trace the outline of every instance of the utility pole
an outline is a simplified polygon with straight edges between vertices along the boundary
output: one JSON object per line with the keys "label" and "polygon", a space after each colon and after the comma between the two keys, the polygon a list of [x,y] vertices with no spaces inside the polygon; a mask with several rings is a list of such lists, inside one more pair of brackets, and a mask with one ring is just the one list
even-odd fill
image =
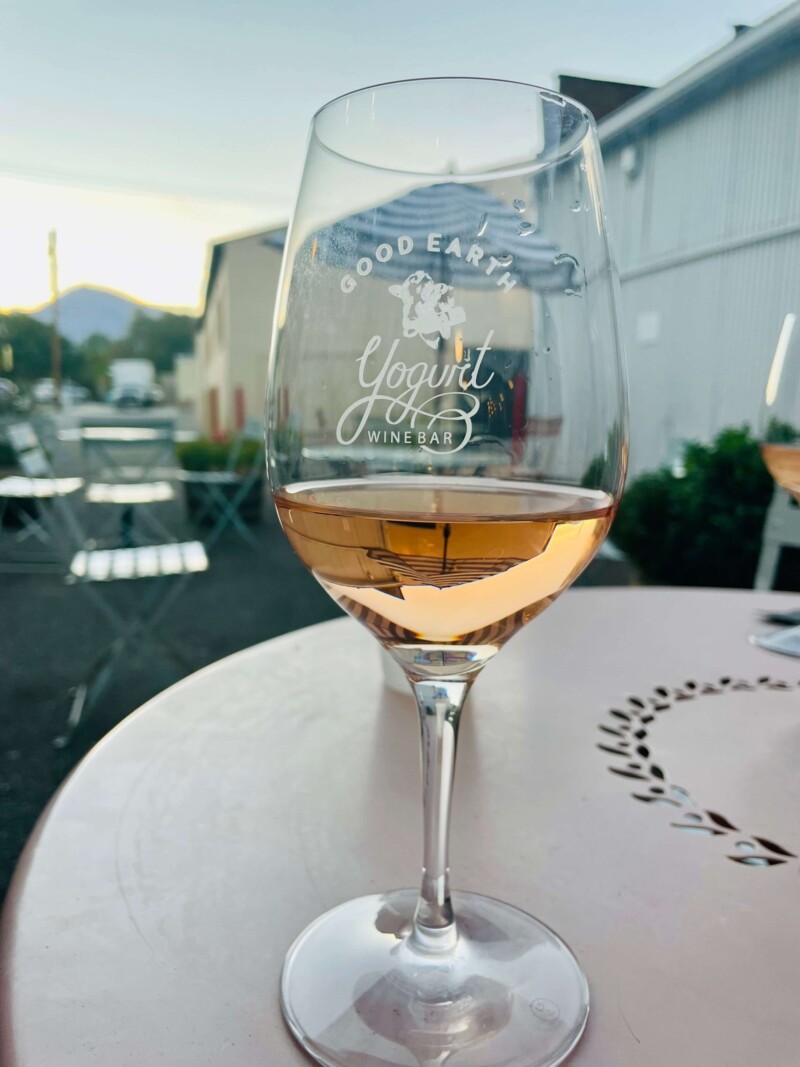
{"label": "utility pole", "polygon": [[48,253],[50,273],[50,283],[52,314],[51,356],[51,375],[53,379],[55,388],[56,404],[60,406],[61,390],[61,339],[59,331],[59,325],[57,243],[56,230],[50,230],[48,237]]}

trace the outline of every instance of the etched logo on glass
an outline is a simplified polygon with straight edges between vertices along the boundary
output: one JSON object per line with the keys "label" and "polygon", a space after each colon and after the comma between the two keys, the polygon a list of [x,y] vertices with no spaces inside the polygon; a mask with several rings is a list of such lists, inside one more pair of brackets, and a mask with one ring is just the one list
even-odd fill
{"label": "etched logo on glass", "polygon": [[408,338],[419,336],[430,348],[437,349],[441,338],[449,339],[452,327],[464,323],[466,316],[463,308],[456,305],[453,298],[446,295],[454,290],[452,286],[436,282],[423,270],[413,272],[401,285],[389,285],[389,292],[401,299],[403,308],[403,335]]}
{"label": "etched logo on glass", "polygon": [[[400,301],[398,309],[402,334],[386,345],[381,335],[372,336],[356,360],[358,385],[365,391],[343,411],[335,430],[339,444],[397,445],[415,447],[432,454],[451,454],[462,450],[473,437],[473,422],[481,405],[480,391],[487,388],[495,373],[482,367],[494,332],[490,329],[480,347],[465,347],[459,327],[467,322],[466,310],[455,301],[454,286],[437,280],[422,268],[409,273],[403,282],[387,285],[388,293]],[[457,238],[445,248],[440,247],[441,234],[429,234],[427,249],[446,255],[462,255]],[[414,362],[409,361],[402,346],[418,337],[435,356],[414,345]],[[380,244],[374,255],[380,264],[392,257],[392,247]],[[407,255],[413,251],[412,238],[398,238],[398,255]],[[363,278],[372,272],[372,260],[362,256],[356,267]],[[343,276],[340,288],[349,295],[357,285],[351,275]],[[507,290],[517,283],[507,273],[496,284]],[[474,245],[466,259],[473,265],[472,255],[484,252]],[[497,263],[493,256],[488,273]]]}

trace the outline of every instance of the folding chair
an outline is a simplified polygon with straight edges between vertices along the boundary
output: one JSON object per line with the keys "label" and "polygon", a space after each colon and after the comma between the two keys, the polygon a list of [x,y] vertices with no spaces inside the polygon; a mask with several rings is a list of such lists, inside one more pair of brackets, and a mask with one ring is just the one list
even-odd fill
{"label": "folding chair", "polygon": [[[156,472],[163,467],[173,470],[174,465],[175,420],[167,417],[151,417],[132,421],[113,416],[81,418],[79,425],[79,436],[82,452],[91,480],[111,482],[146,482],[156,478]],[[132,454],[146,457],[131,468],[123,461]]]}
{"label": "folding chair", "polygon": [[181,471],[178,476],[185,483],[198,488],[203,492],[204,501],[194,520],[199,524],[208,515],[216,520],[204,543],[208,550],[213,546],[229,524],[251,547],[257,540],[239,514],[242,505],[248,494],[262,475],[264,464],[263,450],[257,451],[249,468],[243,473],[237,472],[236,467],[245,441],[263,441],[263,426],[260,420],[249,419],[233,443],[224,471]]}
{"label": "folding chair", "polygon": [[[12,475],[0,480],[0,524],[2,524],[12,503],[16,502],[16,517],[21,526],[14,540],[20,543],[32,537],[42,544],[54,543],[54,533],[51,521],[51,510],[56,501],[61,501],[79,491],[85,483],[80,477],[56,478],[31,423],[18,423],[6,427],[6,435],[23,475]],[[30,569],[31,563],[35,567],[43,562],[28,558],[24,560],[12,559],[3,564],[3,570]],[[65,528],[74,539],[78,527],[69,520]]]}
{"label": "folding chair", "polygon": [[149,534],[170,541],[173,536],[153,511],[153,505],[173,501],[176,495],[173,487],[167,480],[144,483],[123,483],[113,484],[94,482],[86,486],[85,499],[88,504],[111,506],[119,509],[119,518],[116,524],[119,531],[119,543],[121,547],[131,547],[135,544],[147,543],[147,530]]}
{"label": "folding chair", "polygon": [[[124,652],[157,652],[177,666],[181,675],[193,671],[193,666],[180,651],[158,628],[158,622],[183,590],[190,576],[208,570],[208,558],[201,542],[193,541],[131,548],[83,550],[77,553],[71,561],[68,581],[72,584],[80,584],[116,634],[110,645],[97,656],[83,680],[74,688],[65,732],[54,740],[57,747],[64,747],[111,681]],[[151,579],[150,587],[139,603],[138,609],[127,618],[102,595],[100,589],[104,583]]]}
{"label": "folding chair", "polygon": [[[208,556],[199,541],[160,544],[131,548],[101,549],[84,547],[89,543],[66,494],[54,494],[46,525],[54,544],[61,548],[67,583],[81,587],[106,620],[115,636],[108,647],[96,658],[85,678],[74,688],[65,732],[54,740],[62,748],[110,682],[123,653],[130,647],[147,648],[159,652],[185,672],[193,668],[157,627],[158,621],[177,598],[191,576],[208,569]],[[30,477],[41,471],[47,480],[57,481],[31,425],[21,424],[7,431],[24,473]],[[134,581],[151,578],[149,586],[136,608],[127,614],[112,604],[102,591],[104,586],[117,581]]]}
{"label": "folding chair", "polygon": [[[173,536],[153,511],[155,505],[175,500],[174,487],[166,480],[149,480],[150,474],[155,472],[159,463],[166,463],[173,471],[174,419],[153,418],[130,424],[116,420],[87,418],[81,420],[79,434],[83,454],[90,474],[94,472],[105,481],[89,481],[85,495],[86,503],[119,509],[119,542],[122,547],[131,547],[136,543],[147,543],[148,534],[171,541]],[[145,452],[146,459],[133,469],[117,462],[118,454],[130,453],[131,449]],[[141,533],[136,526],[144,527]]]}

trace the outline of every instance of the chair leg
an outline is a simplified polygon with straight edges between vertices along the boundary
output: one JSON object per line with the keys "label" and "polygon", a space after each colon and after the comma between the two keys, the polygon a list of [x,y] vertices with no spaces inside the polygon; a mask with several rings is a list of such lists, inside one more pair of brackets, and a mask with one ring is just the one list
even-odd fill
{"label": "chair leg", "polygon": [[173,580],[170,587],[164,587],[165,577],[155,579],[149,594],[143,598],[138,611],[126,622],[118,611],[109,604],[92,583],[84,583],[84,589],[112,627],[118,628],[119,634],[103,653],[95,660],[85,678],[72,692],[72,701],[64,732],[54,739],[54,745],[59,748],[66,747],[112,679],[123,652],[132,645],[151,646],[154,652],[170,663],[180,676],[193,671],[194,666],[172,642],[156,628],[158,621],[177,598],[192,575],[184,574]]}
{"label": "chair leg", "polygon": [[69,691],[72,699],[64,733],[57,736],[52,740],[55,748],[64,749],[70,742],[82,719],[88,693],[88,686],[84,682]]}
{"label": "chair leg", "polygon": [[[16,541],[20,544],[29,537],[34,536],[43,544],[47,544],[51,539],[44,525],[39,519],[32,516],[23,509],[19,511],[23,524],[23,529],[17,534]],[[37,510],[41,516],[41,509],[37,506]]]}
{"label": "chair leg", "polygon": [[54,747],[63,748],[69,744],[78,728],[85,720],[94,705],[105,690],[113,677],[115,664],[128,644],[128,638],[124,635],[115,640],[94,663],[85,679],[72,690],[72,700],[64,732],[53,740]]}
{"label": "chair leg", "polygon": [[754,588],[758,590],[772,590],[781,552],[780,546],[775,542],[766,542],[762,548],[757,568],[754,584]]}
{"label": "chair leg", "polygon": [[134,517],[135,513],[133,505],[128,505],[123,507],[120,517],[120,545],[124,548],[130,548],[134,546],[135,541]]}
{"label": "chair leg", "polygon": [[238,511],[249,489],[249,485],[244,483],[230,499],[221,494],[217,505],[219,517],[213,529],[204,542],[207,549],[214,545],[229,524],[233,526],[242,539],[252,546],[257,543],[257,539],[241,518]]}

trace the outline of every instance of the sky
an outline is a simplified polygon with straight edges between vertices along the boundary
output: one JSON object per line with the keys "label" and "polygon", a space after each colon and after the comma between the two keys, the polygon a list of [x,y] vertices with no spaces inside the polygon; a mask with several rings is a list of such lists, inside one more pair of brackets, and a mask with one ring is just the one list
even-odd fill
{"label": "sky", "polygon": [[397,78],[452,75],[494,76],[555,87],[558,73],[574,73],[656,85],[730,39],[734,23],[757,24],[782,6],[766,0],[678,0],[656,5],[637,0],[499,0],[404,6],[389,0],[114,0],[3,0],[0,15],[0,308],[36,306],[48,299],[47,232],[58,230],[60,287],[91,284],[126,292],[144,302],[189,308],[199,306],[207,242],[228,234],[287,220],[301,173],[310,116],[323,102],[354,88]]}

